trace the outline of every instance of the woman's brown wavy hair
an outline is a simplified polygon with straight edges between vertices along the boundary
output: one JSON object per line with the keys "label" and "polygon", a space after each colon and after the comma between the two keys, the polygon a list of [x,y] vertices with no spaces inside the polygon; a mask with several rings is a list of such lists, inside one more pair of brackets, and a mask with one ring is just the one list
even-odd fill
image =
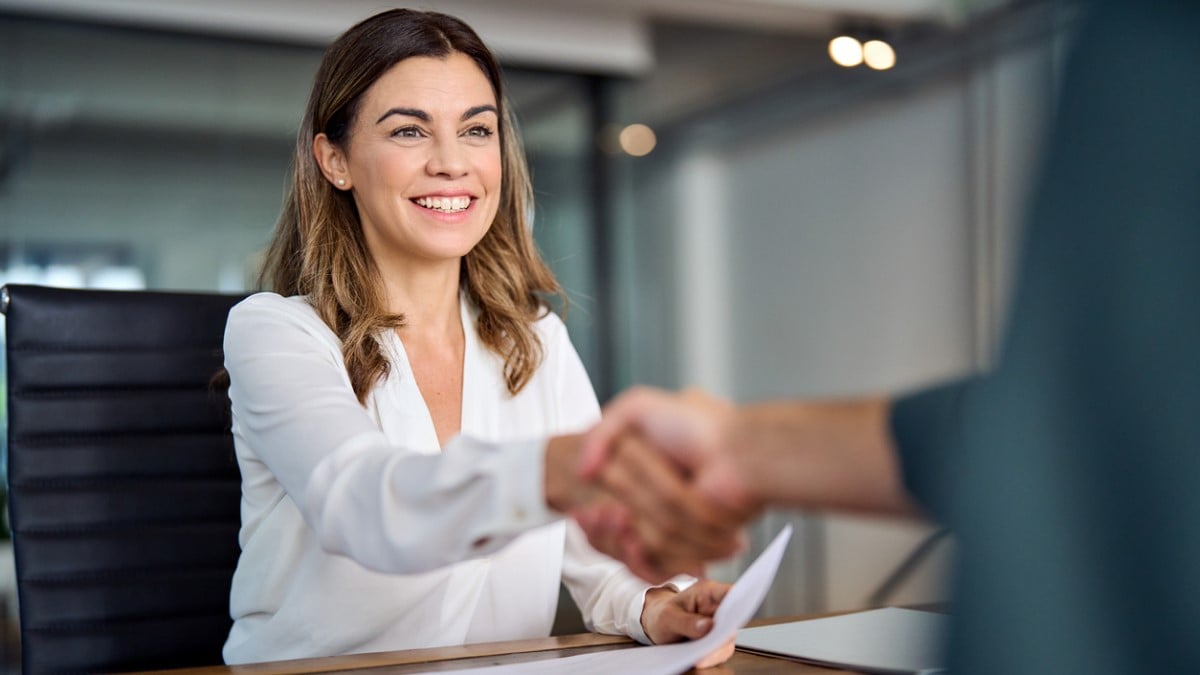
{"label": "woman's brown wavy hair", "polygon": [[415,56],[443,58],[457,52],[473,58],[490,82],[498,104],[502,166],[501,196],[496,216],[486,235],[462,260],[461,283],[471,302],[480,310],[476,328],[484,344],[504,359],[504,374],[509,393],[518,393],[529,381],[544,356],[533,323],[548,311],[547,296],[563,296],[562,289],[538,253],[531,231],[532,190],[524,154],[504,95],[499,64],[477,34],[461,20],[441,13],[396,9],[364,19],[336,39],[323,56],[297,137],[291,181],[258,284],[283,295],[304,295],[341,341],[343,357],[360,403],[390,367],[375,336],[404,324],[404,314],[390,314],[384,304],[381,277],[368,251],[352,193],[335,189],[322,174],[313,154],[313,141],[321,132],[345,152],[363,94],[396,63]]}

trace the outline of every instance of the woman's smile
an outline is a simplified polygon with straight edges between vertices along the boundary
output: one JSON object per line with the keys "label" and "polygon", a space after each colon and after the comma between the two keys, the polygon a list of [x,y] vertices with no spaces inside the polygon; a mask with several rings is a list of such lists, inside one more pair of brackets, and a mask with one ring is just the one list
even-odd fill
{"label": "woman's smile", "polygon": [[470,196],[464,195],[459,195],[455,196],[430,196],[420,197],[410,200],[422,208],[443,214],[455,214],[467,211],[472,205],[474,200]]}

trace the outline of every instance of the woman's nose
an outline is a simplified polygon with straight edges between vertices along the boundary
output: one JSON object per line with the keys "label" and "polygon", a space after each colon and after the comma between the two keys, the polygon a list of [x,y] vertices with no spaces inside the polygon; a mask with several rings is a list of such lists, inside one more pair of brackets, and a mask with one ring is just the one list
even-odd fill
{"label": "woman's nose", "polygon": [[468,172],[469,166],[464,148],[460,144],[457,137],[436,140],[432,147],[431,154],[427,163],[427,171],[433,175],[443,175],[451,177],[458,177]]}

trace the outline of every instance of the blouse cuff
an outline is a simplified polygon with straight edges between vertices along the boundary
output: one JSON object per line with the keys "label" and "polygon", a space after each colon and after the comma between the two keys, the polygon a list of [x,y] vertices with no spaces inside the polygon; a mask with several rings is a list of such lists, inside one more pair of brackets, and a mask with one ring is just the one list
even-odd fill
{"label": "blouse cuff", "polygon": [[503,452],[511,454],[508,460],[502,463],[502,471],[506,471],[509,475],[499,476],[496,483],[500,491],[501,522],[509,523],[508,531],[521,532],[561,519],[561,515],[551,511],[546,504],[544,475],[545,467],[544,455],[547,441],[543,439],[519,442],[504,448]]}
{"label": "blouse cuff", "polygon": [[647,592],[655,587],[644,587],[640,592],[634,594],[631,600],[628,610],[629,619],[626,632],[628,636],[642,644],[649,645],[653,644],[646,634],[642,625],[641,618],[644,608],[645,597]]}

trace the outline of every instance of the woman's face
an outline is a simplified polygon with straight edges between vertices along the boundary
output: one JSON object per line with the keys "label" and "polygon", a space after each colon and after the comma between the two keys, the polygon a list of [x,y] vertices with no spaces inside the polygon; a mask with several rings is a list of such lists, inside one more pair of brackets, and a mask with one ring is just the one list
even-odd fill
{"label": "woman's face", "polygon": [[393,264],[408,265],[462,258],[483,238],[497,213],[502,173],[497,99],[485,74],[471,58],[458,52],[445,58],[413,57],[394,65],[365,92],[351,130],[348,146],[341,160],[345,173],[332,176],[335,186],[339,177],[347,182],[339,188],[352,189],[369,251],[382,270]]}

